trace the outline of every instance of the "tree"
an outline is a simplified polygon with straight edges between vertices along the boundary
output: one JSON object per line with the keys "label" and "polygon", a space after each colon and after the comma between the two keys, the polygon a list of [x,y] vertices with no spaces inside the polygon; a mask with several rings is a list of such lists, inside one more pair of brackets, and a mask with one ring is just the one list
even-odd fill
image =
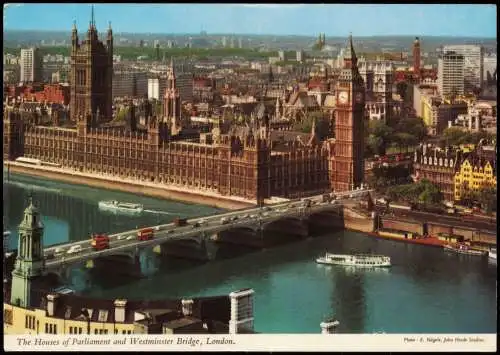
{"label": "tree", "polygon": [[395,127],[395,131],[399,133],[405,133],[414,136],[418,142],[423,141],[427,135],[427,129],[422,119],[418,117],[407,117],[400,120]]}
{"label": "tree", "polygon": [[423,191],[422,191],[418,197],[418,202],[426,206],[435,205],[436,205],[442,202],[443,198],[443,194],[442,193],[436,185],[430,184],[431,185],[426,185]]}
{"label": "tree", "polygon": [[396,88],[398,95],[400,95],[403,101],[404,102],[405,102],[408,86],[407,82],[403,81],[401,81],[397,83]]}
{"label": "tree", "polygon": [[458,127],[449,127],[443,130],[442,139],[445,143],[445,146],[451,146],[463,144],[465,140],[465,136],[468,134],[465,131]]}
{"label": "tree", "polygon": [[487,214],[490,214],[491,212],[496,211],[497,203],[497,190],[495,187],[489,186],[482,186],[477,193],[477,200],[481,205],[481,207],[485,210]]}
{"label": "tree", "polygon": [[128,107],[124,107],[119,110],[119,111],[116,115],[115,119],[113,120],[116,122],[122,121],[127,119],[129,111],[129,109]]}
{"label": "tree", "polygon": [[396,143],[400,150],[404,147],[406,152],[408,152],[408,147],[417,145],[419,141],[417,137],[409,133],[403,132],[398,132],[394,134],[394,142]]}
{"label": "tree", "polygon": [[367,144],[370,145],[371,150],[375,153],[381,155],[385,155],[387,149],[391,142],[394,130],[390,127],[386,125],[383,121],[375,120],[369,121],[369,128],[368,126],[369,134]]}
{"label": "tree", "polygon": [[443,194],[436,185],[425,179],[424,179],[415,184],[408,184],[396,186],[392,186],[388,188],[386,194],[392,200],[406,202],[412,204],[420,204],[428,208],[441,203],[443,199]]}
{"label": "tree", "polygon": [[444,146],[453,145],[457,146],[461,144],[477,144],[483,139],[490,141],[496,138],[496,134],[490,133],[485,131],[473,132],[466,131],[459,127],[447,127],[443,132],[441,140]]}

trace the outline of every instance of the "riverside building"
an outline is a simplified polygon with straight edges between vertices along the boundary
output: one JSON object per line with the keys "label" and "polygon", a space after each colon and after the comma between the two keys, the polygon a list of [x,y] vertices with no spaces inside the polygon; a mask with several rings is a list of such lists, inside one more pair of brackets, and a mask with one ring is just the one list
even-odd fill
{"label": "riverside building", "polygon": [[181,98],[174,69],[171,65],[167,75],[167,85],[163,99],[163,114],[155,116],[149,111],[142,127],[132,107],[125,122],[112,122],[112,103],[111,92],[113,48],[113,32],[109,26],[105,43],[99,41],[95,23],[92,18],[85,40],[80,44],[76,27],[73,28],[72,36],[70,113],[73,126],[41,125],[35,118],[23,119],[23,113],[16,103],[4,109],[4,160],[13,160],[22,156],[59,164],[65,169],[108,176],[111,181],[126,178],[166,185],[176,185],[191,192],[208,191],[227,196],[234,196],[257,202],[273,196],[293,198],[332,191],[344,191],[361,186],[363,179],[363,140],[365,100],[364,82],[358,70],[356,53],[350,36],[341,73],[335,87],[336,105],[335,109],[336,123],[330,139],[320,141],[314,124],[310,134],[291,132],[285,135],[270,129],[269,118],[262,108],[249,126],[235,126],[221,118],[210,132],[201,133],[194,130],[181,112]]}

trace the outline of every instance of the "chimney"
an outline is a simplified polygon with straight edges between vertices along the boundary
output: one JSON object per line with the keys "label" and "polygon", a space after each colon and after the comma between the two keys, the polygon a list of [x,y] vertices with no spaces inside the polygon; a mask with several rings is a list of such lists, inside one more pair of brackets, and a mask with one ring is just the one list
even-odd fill
{"label": "chimney", "polygon": [[333,320],[330,320],[323,322],[320,323],[321,330],[321,334],[332,334],[336,333],[336,330],[340,323],[338,322],[340,321],[335,320],[331,319]]}
{"label": "chimney", "polygon": [[253,304],[253,299],[254,289],[244,289],[230,293],[230,307],[229,334],[235,334],[245,332],[253,332],[254,327]]}
{"label": "chimney", "polygon": [[56,304],[58,297],[59,299],[59,294],[48,294],[47,297],[47,314],[49,317],[53,317],[55,315],[55,311],[57,303]]}
{"label": "chimney", "polygon": [[192,315],[193,301],[192,299],[186,299],[188,300],[182,299],[181,304],[182,302],[182,311],[183,315],[187,317]]}
{"label": "chimney", "polygon": [[126,307],[127,301],[128,300],[121,299],[117,299],[114,301],[115,311],[115,322],[117,323],[121,323],[125,322]]}

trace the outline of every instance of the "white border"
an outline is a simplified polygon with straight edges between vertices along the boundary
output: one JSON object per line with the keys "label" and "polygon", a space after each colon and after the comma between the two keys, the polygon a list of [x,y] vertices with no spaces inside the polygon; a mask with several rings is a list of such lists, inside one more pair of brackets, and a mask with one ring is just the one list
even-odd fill
{"label": "white border", "polygon": [[496,334],[401,334],[397,335],[383,334],[368,334],[356,335],[338,334],[264,335],[260,334],[246,335],[223,335],[217,334],[195,335],[92,335],[4,335],[4,351],[155,351],[291,351],[363,351],[368,352],[381,351],[450,352],[468,352],[472,351],[491,352],[496,351],[497,345]]}

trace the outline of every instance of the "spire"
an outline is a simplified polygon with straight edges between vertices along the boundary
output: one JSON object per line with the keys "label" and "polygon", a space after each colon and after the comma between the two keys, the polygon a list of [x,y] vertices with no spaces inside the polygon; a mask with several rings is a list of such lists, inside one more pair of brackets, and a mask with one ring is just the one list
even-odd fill
{"label": "spire", "polygon": [[316,121],[316,117],[313,117],[312,125],[311,130],[311,134],[308,143],[308,145],[313,145],[315,144],[319,141],[317,133]]}
{"label": "spire", "polygon": [[352,37],[352,33],[350,33],[348,38],[348,42],[345,51],[343,58],[344,56],[344,68],[352,69],[353,68],[357,66],[357,59],[354,48],[353,43]]}
{"label": "spire", "polygon": [[92,3],[91,8],[91,24],[94,29],[95,27],[95,21],[94,10],[94,6]]}
{"label": "spire", "polygon": [[352,33],[353,32],[350,32],[349,39],[349,43],[351,54],[352,61],[355,66],[357,64],[357,60],[353,44]]}
{"label": "spire", "polygon": [[276,108],[275,114],[275,118],[277,119],[281,118],[280,101],[278,96],[276,100],[276,105],[275,110]]}
{"label": "spire", "polygon": [[77,32],[76,19],[73,20],[73,25],[72,30],[73,32]]}

